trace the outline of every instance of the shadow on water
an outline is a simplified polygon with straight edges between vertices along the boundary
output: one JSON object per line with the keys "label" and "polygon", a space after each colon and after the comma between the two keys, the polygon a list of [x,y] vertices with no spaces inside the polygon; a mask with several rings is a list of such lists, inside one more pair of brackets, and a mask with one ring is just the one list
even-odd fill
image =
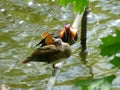
{"label": "shadow on water", "polygon": [[[60,7],[55,3],[50,3],[46,2],[43,0],[35,0],[32,2],[24,2],[21,0],[0,0],[0,17],[1,15],[0,22],[0,73],[1,71],[0,80],[0,85],[5,84],[9,86],[12,90],[45,90],[42,88],[44,88],[51,74],[52,67],[51,65],[47,65],[43,63],[38,63],[34,62],[23,66],[22,62],[25,58],[28,55],[32,53],[35,48],[36,43],[41,39],[40,36],[44,31],[49,31],[53,32],[58,29],[59,29],[64,26],[64,24],[68,23],[72,24],[73,21],[75,16],[72,12],[72,7],[70,6],[66,8],[64,7]],[[108,35],[112,33],[113,33],[115,28],[119,28],[120,22],[120,1],[116,0],[115,1],[111,0],[91,0],[91,12],[88,16],[88,31],[87,36],[88,54],[88,58],[87,56],[88,63],[92,68],[93,72],[95,76],[94,77],[100,76],[104,76],[105,71],[107,74],[114,73],[114,70],[110,70],[112,66],[108,63],[109,58],[99,56],[99,51],[98,47],[100,43],[101,43],[100,38]],[[90,73],[90,69],[81,63],[79,55],[79,39],[78,42],[71,47],[73,51],[73,55],[69,58],[68,58],[63,67],[60,74],[57,79],[56,85],[53,90],[73,90],[73,85],[75,80],[79,78],[87,77],[91,76]],[[113,87],[118,85],[120,84],[118,80],[120,79],[119,74],[117,78],[113,83]]]}

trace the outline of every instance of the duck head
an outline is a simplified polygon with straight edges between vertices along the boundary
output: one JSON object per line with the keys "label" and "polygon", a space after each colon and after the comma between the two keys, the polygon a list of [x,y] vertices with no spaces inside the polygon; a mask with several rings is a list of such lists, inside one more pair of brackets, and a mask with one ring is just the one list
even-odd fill
{"label": "duck head", "polygon": [[78,37],[77,30],[75,30],[69,25],[71,24],[67,24],[63,27],[65,28],[61,30],[59,34],[60,39],[61,38],[63,42],[66,42],[70,44],[71,45],[75,43],[75,40],[76,42]]}

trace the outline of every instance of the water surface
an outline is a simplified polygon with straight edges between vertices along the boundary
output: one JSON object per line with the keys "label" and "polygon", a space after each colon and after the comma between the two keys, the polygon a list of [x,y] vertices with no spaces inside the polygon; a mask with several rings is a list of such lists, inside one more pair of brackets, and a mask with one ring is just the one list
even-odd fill
{"label": "water surface", "polygon": [[[43,0],[34,0],[31,2],[25,2],[21,0],[0,0],[0,17],[1,15],[0,22],[0,73],[1,71],[0,80],[0,85],[4,84],[8,85],[11,89],[12,90],[43,90],[47,83],[51,75],[52,71],[52,65],[47,65],[43,63],[41,63],[33,62],[27,65],[23,65],[22,62],[25,58],[33,52],[38,41],[41,39],[40,36],[44,31],[48,31],[53,32],[59,29],[69,22],[71,25],[75,17],[71,6],[66,7],[62,7],[58,6],[56,2],[48,3],[47,1]],[[115,69],[111,70],[112,65],[108,63],[109,59],[107,57],[103,57],[99,55],[99,51],[100,51],[98,47],[101,43],[100,38],[101,38],[110,34],[114,33],[115,28],[120,28],[120,1],[118,0],[91,0],[90,6],[91,10],[91,11],[88,16],[88,29],[87,38],[88,54],[87,61],[88,59],[88,64],[92,66],[89,68],[81,63],[81,60],[79,56],[79,51],[80,44],[79,46],[79,41],[78,39],[77,43],[72,46],[73,53],[71,57],[67,59],[63,66],[62,70],[57,79],[56,85],[54,86],[54,90],[72,90],[75,88],[74,85],[74,81],[79,78],[82,78],[91,76],[90,73],[90,69],[92,69],[93,73],[94,73],[94,77],[103,76],[115,73],[114,70]],[[120,87],[119,78],[120,80],[119,73],[117,75],[117,79],[114,80],[113,85],[113,89],[120,89],[119,85]]]}

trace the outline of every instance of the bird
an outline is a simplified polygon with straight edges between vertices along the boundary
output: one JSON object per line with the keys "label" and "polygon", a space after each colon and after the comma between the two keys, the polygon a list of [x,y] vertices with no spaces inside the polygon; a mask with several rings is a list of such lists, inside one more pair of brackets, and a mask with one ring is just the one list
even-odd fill
{"label": "bird", "polygon": [[74,44],[77,40],[78,37],[77,30],[73,29],[70,25],[71,24],[67,24],[64,26],[65,27],[61,29],[56,31],[57,32],[52,33],[46,32],[43,33],[41,37],[42,37],[42,40],[37,44],[36,45],[36,46],[40,45],[43,46],[53,44],[53,41],[50,39],[48,39],[52,36],[54,38],[61,38],[63,42],[69,43],[70,45]]}
{"label": "bird", "polygon": [[77,41],[78,37],[77,30],[73,29],[70,25],[71,24],[66,24],[63,29],[62,28],[59,32],[59,38],[61,38],[63,42],[66,42],[70,44],[71,45],[75,43]]}
{"label": "bird", "polygon": [[71,49],[69,44],[64,42],[59,38],[53,38],[53,44],[43,46],[36,49],[31,55],[26,58],[23,62],[25,64],[32,61],[41,62],[45,62],[49,64],[53,64],[53,68],[55,71],[55,64],[61,62],[63,60],[65,59],[63,58],[67,58],[71,56]]}

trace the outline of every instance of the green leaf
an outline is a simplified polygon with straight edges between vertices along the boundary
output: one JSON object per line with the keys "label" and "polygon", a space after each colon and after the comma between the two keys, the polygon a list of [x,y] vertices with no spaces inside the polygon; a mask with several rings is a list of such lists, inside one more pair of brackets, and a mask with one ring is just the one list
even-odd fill
{"label": "green leaf", "polygon": [[81,86],[79,85],[83,86],[87,86],[94,81],[92,80],[94,79],[90,79],[88,80],[80,80],[76,82],[76,86]]}
{"label": "green leaf", "polygon": [[58,0],[58,3],[61,5],[67,6],[66,5],[73,2],[75,0]]}
{"label": "green leaf", "polygon": [[116,76],[115,75],[111,75],[111,76],[104,77],[104,79],[102,80],[104,80],[101,84],[100,86],[101,90],[110,90],[110,88],[112,84],[113,78],[114,80]]}
{"label": "green leaf", "polygon": [[[114,75],[110,75],[112,76],[103,77],[105,78],[93,79],[83,80],[79,80],[76,82],[76,86],[81,86],[82,88],[82,90],[110,90],[111,85],[113,80],[116,76]],[[86,87],[86,88],[85,89],[85,87]]]}
{"label": "green leaf", "polygon": [[83,85],[82,90],[88,90],[88,89],[85,85],[84,87]]}
{"label": "green leaf", "polygon": [[108,84],[112,84],[113,79],[117,78],[116,77],[115,75],[111,75],[111,76],[104,77],[104,81],[108,81],[110,83]]}
{"label": "green leaf", "polygon": [[120,68],[120,58],[118,57],[113,57],[115,58],[111,60],[110,63],[114,65],[114,67],[116,67]]}
{"label": "green leaf", "polygon": [[115,54],[120,52],[120,30],[116,30],[116,36],[112,36],[110,35],[101,39],[103,43],[104,44],[102,44],[98,47],[101,49],[101,53],[100,54],[104,56],[111,56]]}
{"label": "green leaf", "polygon": [[89,0],[58,0],[58,2],[60,5],[64,5],[65,6],[69,4],[70,3],[72,3],[74,7],[74,11],[77,12],[78,12],[82,13],[85,7],[88,6]]}
{"label": "green leaf", "polygon": [[95,90],[96,88],[100,88],[100,85],[103,81],[103,79],[96,79],[89,85],[88,89],[91,90]]}
{"label": "green leaf", "polygon": [[85,7],[88,6],[88,2],[90,1],[86,0],[75,0],[74,9],[75,12],[79,12],[82,13]]}

